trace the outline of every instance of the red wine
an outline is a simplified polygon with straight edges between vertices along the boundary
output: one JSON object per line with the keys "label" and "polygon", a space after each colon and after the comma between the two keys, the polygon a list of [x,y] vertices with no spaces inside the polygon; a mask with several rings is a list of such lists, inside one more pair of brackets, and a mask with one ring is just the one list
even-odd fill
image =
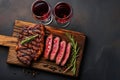
{"label": "red wine", "polygon": [[39,0],[35,2],[32,7],[32,11],[37,19],[42,19],[43,20],[47,18],[48,18],[49,14],[49,6],[48,5],[45,1]]}
{"label": "red wine", "polygon": [[66,3],[60,3],[56,5],[55,8],[55,12],[54,13],[56,17],[57,22],[64,23],[68,21],[71,17],[72,16],[71,11],[72,11],[70,6]]}
{"label": "red wine", "polygon": [[70,9],[69,5],[68,5],[65,3],[60,3],[62,4],[58,4],[55,8],[55,12],[56,16],[61,17],[59,18],[64,18],[68,16],[70,13]]}

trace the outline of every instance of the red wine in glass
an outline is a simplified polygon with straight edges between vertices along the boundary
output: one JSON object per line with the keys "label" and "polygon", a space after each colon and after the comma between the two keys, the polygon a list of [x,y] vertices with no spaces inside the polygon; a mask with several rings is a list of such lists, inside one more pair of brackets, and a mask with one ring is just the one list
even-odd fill
{"label": "red wine in glass", "polygon": [[42,0],[37,0],[33,2],[32,7],[32,14],[34,18],[35,19],[41,23],[45,25],[47,25],[51,23],[52,21],[51,7],[50,6],[46,1]]}
{"label": "red wine in glass", "polygon": [[54,9],[54,13],[55,19],[57,24],[63,27],[66,27],[70,22],[72,15],[72,7],[67,3],[63,2],[59,2],[55,5]]}

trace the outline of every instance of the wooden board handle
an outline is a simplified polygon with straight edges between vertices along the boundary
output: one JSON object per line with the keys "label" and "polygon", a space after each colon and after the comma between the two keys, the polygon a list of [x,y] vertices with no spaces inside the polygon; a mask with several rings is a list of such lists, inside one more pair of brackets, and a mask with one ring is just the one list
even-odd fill
{"label": "wooden board handle", "polygon": [[16,46],[17,40],[18,42],[17,38],[9,36],[1,35],[0,36],[0,45],[5,46],[11,47],[12,46]]}

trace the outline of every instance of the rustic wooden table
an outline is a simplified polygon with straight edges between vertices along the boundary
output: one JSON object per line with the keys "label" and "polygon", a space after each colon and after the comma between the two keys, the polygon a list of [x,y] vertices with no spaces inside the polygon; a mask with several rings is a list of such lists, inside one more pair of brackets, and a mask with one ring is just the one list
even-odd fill
{"label": "rustic wooden table", "polygon": [[[120,80],[120,75],[119,77],[120,71],[120,21],[120,0],[62,0],[67,2],[71,4],[73,8],[73,14],[74,14],[70,25],[66,29],[85,33],[87,37],[82,63],[80,67],[80,71],[79,76],[77,80],[116,80]],[[13,31],[13,26],[16,19],[18,20],[22,20],[31,22],[35,22],[32,17],[31,12],[31,5],[34,0],[0,0],[0,34],[11,36]],[[30,75],[34,75],[34,70],[32,70],[32,71],[28,69],[24,72],[25,69],[21,67],[12,65],[6,64],[7,57],[9,48],[7,47],[0,46],[0,79],[3,80],[17,80],[15,79],[24,80],[76,80],[75,78],[73,78],[66,76],[56,74],[52,74],[48,72],[42,71],[37,71],[40,73],[34,77]],[[45,0],[50,3],[53,8],[57,2],[62,1],[60,0]],[[58,27],[57,26],[54,22],[50,25]]]}

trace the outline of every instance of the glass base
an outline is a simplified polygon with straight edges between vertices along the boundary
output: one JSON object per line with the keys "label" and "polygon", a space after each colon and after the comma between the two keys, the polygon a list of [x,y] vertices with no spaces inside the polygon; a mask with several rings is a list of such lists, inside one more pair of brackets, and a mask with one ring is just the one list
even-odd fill
{"label": "glass base", "polygon": [[65,28],[71,23],[69,22],[63,23],[63,24],[56,21],[54,22],[58,25],[57,26]]}
{"label": "glass base", "polygon": [[36,22],[44,25],[47,25],[51,23],[53,20],[53,15],[51,15],[48,19],[44,20],[40,20],[38,19],[34,16],[33,16],[35,20],[36,21],[38,21]]}
{"label": "glass base", "polygon": [[38,22],[44,25],[47,25],[51,23],[53,20],[53,16],[52,15],[46,20],[41,20]]}

